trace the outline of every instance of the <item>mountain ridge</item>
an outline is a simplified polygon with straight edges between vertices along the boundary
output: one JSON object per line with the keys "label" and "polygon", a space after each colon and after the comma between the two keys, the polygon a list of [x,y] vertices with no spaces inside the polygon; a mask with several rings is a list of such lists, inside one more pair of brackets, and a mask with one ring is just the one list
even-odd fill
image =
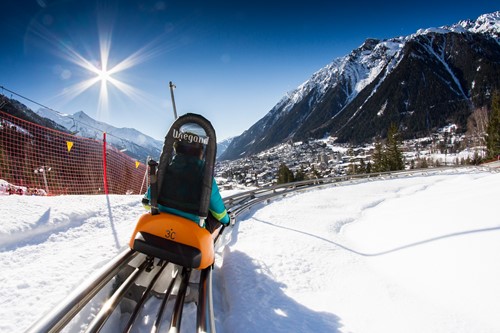
{"label": "mountain ridge", "polygon": [[[91,117],[83,111],[78,111],[73,114],[67,114],[46,108],[41,108],[36,111],[34,111],[19,101],[12,99],[0,94],[0,103],[2,110],[14,116],[55,130],[82,137],[99,140],[103,140],[103,132],[107,133],[106,138],[107,143],[112,145],[131,157],[143,162],[149,157],[158,160],[163,146],[163,141],[157,140],[133,128],[125,127],[119,128],[104,122],[98,121]],[[228,138],[217,143],[217,156],[223,153],[233,138]]]}
{"label": "mountain ridge", "polygon": [[42,108],[34,112],[40,116],[51,120],[59,124],[67,129],[75,135],[95,139],[102,139],[102,133],[105,132],[107,142],[113,145],[128,155],[141,161],[145,161],[149,157],[154,159],[158,159],[164,142],[155,139],[132,128],[118,128],[109,124],[95,120],[83,111],[79,111],[71,115],[57,112],[47,109]]}
{"label": "mountain ridge", "polygon": [[[381,40],[369,38],[359,47],[344,57],[337,58],[316,72],[306,81],[293,91],[286,94],[267,114],[239,136],[235,138],[220,159],[234,159],[254,154],[280,143],[288,141],[298,141],[329,136],[338,137],[339,142],[360,143],[373,140],[375,136],[383,136],[390,122],[400,123],[408,138],[423,131],[442,126],[445,122],[458,119],[460,124],[464,124],[467,112],[474,106],[484,106],[488,101],[478,95],[490,94],[492,89],[497,89],[500,85],[498,78],[500,57],[500,11],[479,16],[475,21],[464,20],[447,27],[420,29],[414,34]],[[459,114],[457,116],[447,110],[432,111],[425,126],[425,112],[433,106],[416,93],[426,79],[429,85],[424,91],[428,94],[439,91],[446,92],[437,98],[425,97],[435,104],[443,103],[447,97],[461,105],[450,107]],[[419,78],[411,70],[413,65],[421,71]],[[464,52],[463,61],[453,54],[457,52]],[[470,66],[484,67],[482,71],[476,70]],[[405,90],[398,88],[401,84],[406,84]],[[461,96],[460,104],[454,95]],[[413,120],[417,122],[418,126],[411,125]],[[390,95],[390,88],[394,89],[394,94]]]}

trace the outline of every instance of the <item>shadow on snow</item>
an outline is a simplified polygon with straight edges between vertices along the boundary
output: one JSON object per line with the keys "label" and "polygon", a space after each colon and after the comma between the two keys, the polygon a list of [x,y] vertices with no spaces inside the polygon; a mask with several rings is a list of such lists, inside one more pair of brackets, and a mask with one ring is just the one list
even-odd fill
{"label": "shadow on snow", "polygon": [[[264,263],[258,262],[241,252],[237,251],[232,252],[224,251],[224,262],[221,268],[222,272],[215,278],[216,288],[220,290],[215,293],[222,308],[217,310],[219,324],[224,332],[316,332],[339,332],[339,317],[332,313],[315,311],[299,303],[285,294],[284,290],[286,286],[282,283],[273,279],[270,273],[266,273],[267,269]],[[219,315],[228,312],[227,316]]]}

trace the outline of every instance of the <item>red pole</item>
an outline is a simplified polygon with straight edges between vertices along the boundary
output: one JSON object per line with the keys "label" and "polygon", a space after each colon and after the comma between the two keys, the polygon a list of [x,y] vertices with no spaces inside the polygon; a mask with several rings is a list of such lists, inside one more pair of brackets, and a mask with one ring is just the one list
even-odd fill
{"label": "red pole", "polygon": [[107,175],[107,171],[106,144],[106,132],[103,132],[103,172],[104,188],[105,194],[108,195]]}

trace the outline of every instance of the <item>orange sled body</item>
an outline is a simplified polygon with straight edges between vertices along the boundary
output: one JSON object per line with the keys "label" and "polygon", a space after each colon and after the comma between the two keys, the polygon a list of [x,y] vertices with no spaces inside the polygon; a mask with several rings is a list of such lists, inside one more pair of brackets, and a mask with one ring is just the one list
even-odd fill
{"label": "orange sled body", "polygon": [[159,214],[153,215],[149,213],[144,214],[140,217],[129,243],[130,248],[136,251],[168,261],[188,268],[203,269],[213,264],[214,260],[214,247],[212,235],[205,229],[200,227],[194,222],[185,218],[170,214],[160,212]]}

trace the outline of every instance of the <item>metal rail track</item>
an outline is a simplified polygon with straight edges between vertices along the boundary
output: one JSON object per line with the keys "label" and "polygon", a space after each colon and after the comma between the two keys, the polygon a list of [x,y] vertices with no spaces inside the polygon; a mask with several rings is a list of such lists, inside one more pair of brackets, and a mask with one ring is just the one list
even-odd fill
{"label": "metal rail track", "polygon": [[[96,274],[67,297],[65,301],[59,305],[30,327],[26,333],[64,332],[98,332],[108,325],[116,325],[123,332],[132,332],[138,327],[142,329],[146,326],[153,332],[165,331],[172,332],[180,332],[184,305],[188,296],[196,305],[196,332],[215,332],[214,310],[212,300],[212,267],[199,271],[189,269],[155,259],[128,249],[114,258]],[[322,186],[334,186],[373,178],[380,179],[436,174],[459,169],[486,170],[498,173],[498,169],[479,167],[445,168],[346,176],[310,180],[256,189],[226,197],[224,201],[233,219],[258,204],[295,192]],[[156,305],[156,317],[147,324],[140,318],[145,305]],[[220,240],[229,229],[222,227],[215,240],[216,250]],[[85,320],[85,316],[93,319],[89,322]],[[189,282],[193,276],[195,282]],[[194,286],[198,286],[197,290],[192,290]],[[153,312],[148,310],[149,315]]]}

